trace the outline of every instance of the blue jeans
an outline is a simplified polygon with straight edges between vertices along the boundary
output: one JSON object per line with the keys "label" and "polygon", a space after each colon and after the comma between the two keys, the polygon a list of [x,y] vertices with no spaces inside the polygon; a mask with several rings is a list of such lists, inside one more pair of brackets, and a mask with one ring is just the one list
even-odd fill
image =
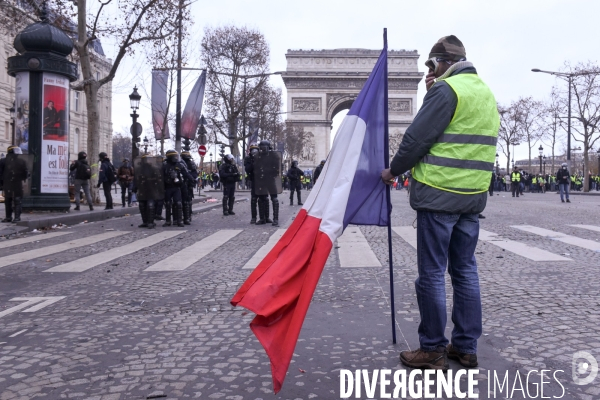
{"label": "blue jeans", "polygon": [[482,311],[479,282],[475,253],[479,231],[479,220],[477,214],[452,214],[417,211],[417,222],[418,278],[414,281],[421,320],[418,330],[421,350],[432,351],[439,346],[446,346],[448,342],[445,333],[447,318],[445,282],[446,267],[451,278],[454,294],[451,320],[454,324],[451,341],[455,349],[462,353],[477,354],[477,341],[482,332]]}
{"label": "blue jeans", "polygon": [[569,185],[568,183],[566,184],[559,184],[560,194],[561,201],[564,201],[563,195],[566,191],[566,197],[567,201],[569,198]]}

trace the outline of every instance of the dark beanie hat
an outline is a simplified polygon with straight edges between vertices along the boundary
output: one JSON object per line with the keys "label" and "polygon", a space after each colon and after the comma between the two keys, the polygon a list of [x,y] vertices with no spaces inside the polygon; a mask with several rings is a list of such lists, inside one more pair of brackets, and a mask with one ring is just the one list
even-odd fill
{"label": "dark beanie hat", "polygon": [[446,58],[452,61],[457,61],[463,58],[466,58],[466,51],[461,41],[454,35],[451,35],[440,38],[432,48],[429,55],[429,58],[437,57],[441,57]]}

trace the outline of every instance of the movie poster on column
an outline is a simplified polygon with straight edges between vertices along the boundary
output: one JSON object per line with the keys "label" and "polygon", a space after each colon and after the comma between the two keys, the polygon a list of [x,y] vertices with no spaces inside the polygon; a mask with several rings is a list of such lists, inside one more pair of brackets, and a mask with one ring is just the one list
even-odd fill
{"label": "movie poster on column", "polygon": [[29,72],[20,72],[16,74],[15,97],[16,112],[15,129],[15,145],[21,148],[23,154],[28,154],[29,134]]}
{"label": "movie poster on column", "polygon": [[57,74],[44,73],[43,80],[42,142],[41,151],[41,193],[68,193],[68,176],[69,116],[69,80]]}

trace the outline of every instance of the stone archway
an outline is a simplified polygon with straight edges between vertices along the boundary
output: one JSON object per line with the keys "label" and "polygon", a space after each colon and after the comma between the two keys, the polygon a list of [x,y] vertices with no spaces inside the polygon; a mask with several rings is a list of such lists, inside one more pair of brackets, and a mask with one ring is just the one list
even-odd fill
{"label": "stone archway", "polygon": [[[287,123],[301,125],[309,135],[305,150],[299,160],[301,168],[314,168],[321,159],[325,159],[330,149],[332,118],[339,112],[350,107],[365,83],[380,54],[380,50],[356,49],[335,49],[333,50],[290,50],[286,53],[287,65],[286,71],[282,75],[287,91]],[[412,121],[416,111],[417,86],[424,73],[419,72],[417,66],[419,55],[416,51],[390,50],[388,54],[388,67],[390,154],[394,154],[405,130]]]}

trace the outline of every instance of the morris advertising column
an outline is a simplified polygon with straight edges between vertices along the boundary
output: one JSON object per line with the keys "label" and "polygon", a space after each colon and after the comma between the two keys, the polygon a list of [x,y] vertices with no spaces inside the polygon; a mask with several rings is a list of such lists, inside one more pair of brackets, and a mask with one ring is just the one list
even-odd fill
{"label": "morris advertising column", "polygon": [[73,42],[63,31],[49,23],[44,14],[42,20],[28,26],[15,37],[14,47],[20,55],[8,58],[8,74],[16,78],[16,121],[14,145],[20,146],[24,154],[33,154],[34,158],[31,195],[23,199],[23,210],[67,211],[70,207],[69,190],[69,104],[70,94],[69,83],[78,79],[77,66],[66,58],[73,50]]}

